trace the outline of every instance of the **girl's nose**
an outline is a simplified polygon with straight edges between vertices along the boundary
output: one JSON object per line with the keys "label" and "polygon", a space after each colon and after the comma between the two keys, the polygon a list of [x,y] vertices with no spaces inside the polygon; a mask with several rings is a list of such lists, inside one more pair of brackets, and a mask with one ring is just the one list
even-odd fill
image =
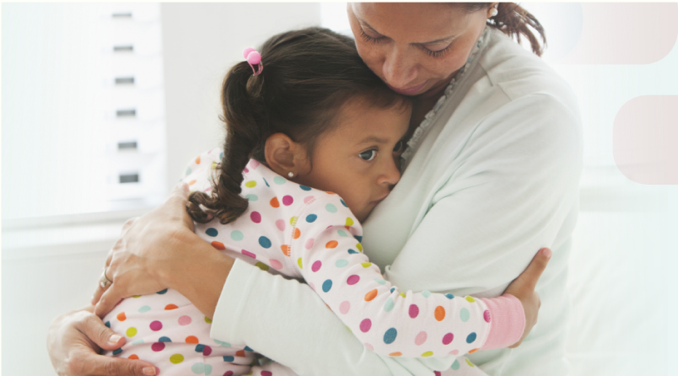
{"label": "girl's nose", "polygon": [[377,182],[379,185],[386,184],[391,185],[395,185],[400,180],[401,176],[400,172],[395,162],[396,161],[392,159],[387,162],[381,175],[379,175]]}
{"label": "girl's nose", "polygon": [[405,51],[395,48],[385,57],[383,68],[383,74],[387,84],[399,89],[407,89],[413,82],[417,75],[415,62],[408,57]]}

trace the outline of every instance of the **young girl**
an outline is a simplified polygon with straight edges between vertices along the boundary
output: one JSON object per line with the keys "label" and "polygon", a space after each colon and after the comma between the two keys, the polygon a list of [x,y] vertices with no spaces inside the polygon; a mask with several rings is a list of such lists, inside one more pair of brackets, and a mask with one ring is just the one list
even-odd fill
{"label": "young girl", "polygon": [[[189,164],[184,180],[192,189],[187,209],[197,224],[194,232],[220,250],[271,272],[306,281],[369,350],[391,357],[428,357],[457,356],[480,349],[500,348],[515,344],[524,332],[524,310],[519,300],[509,294],[495,299],[477,299],[449,294],[401,292],[388,282],[362,252],[360,224],[400,179],[398,164],[412,109],[408,99],[393,92],[361,62],[352,40],[325,29],[311,28],[279,34],[265,42],[258,60],[257,52],[247,49],[248,61],[234,65],[223,83],[222,100],[228,134],[222,151],[217,149],[202,154]],[[276,363],[260,365],[257,354],[245,344],[229,343],[210,339],[210,321],[176,291],[166,289],[155,294],[125,299],[103,319],[109,327],[128,336],[127,344],[112,354],[151,361],[159,367],[162,375],[293,375],[289,369]],[[474,367],[462,359],[451,368]]]}

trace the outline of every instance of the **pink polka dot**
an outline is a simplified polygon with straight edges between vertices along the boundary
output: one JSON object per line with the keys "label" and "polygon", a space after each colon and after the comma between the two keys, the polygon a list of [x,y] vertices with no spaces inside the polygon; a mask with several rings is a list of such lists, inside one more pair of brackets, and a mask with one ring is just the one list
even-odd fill
{"label": "pink polka dot", "polygon": [[459,354],[459,350],[454,350],[449,353],[449,354],[453,355],[457,355]]}
{"label": "pink polka dot", "polygon": [[307,204],[314,200],[314,196],[308,196],[304,198],[304,203]]}
{"label": "pink polka dot", "polygon": [[360,330],[364,333],[368,332],[370,330],[371,326],[371,320],[366,318],[360,324]]}
{"label": "pink polka dot", "polygon": [[165,343],[163,342],[156,342],[152,344],[152,350],[156,352],[162,351],[165,347]]}
{"label": "pink polka dot", "polygon": [[272,376],[272,373],[269,371],[261,371],[261,376]]}
{"label": "pink polka dot", "polygon": [[154,331],[158,331],[162,329],[163,326],[161,322],[156,320],[150,323],[150,329]]}
{"label": "pink polka dot", "polygon": [[305,248],[307,249],[311,249],[312,248],[314,243],[314,239],[312,238],[311,238],[307,240],[305,244]]}
{"label": "pink polka dot", "polygon": [[283,266],[281,262],[275,259],[270,259],[269,261],[271,266],[275,269],[280,270],[284,267]]}
{"label": "pink polka dot", "polygon": [[314,272],[316,272],[321,268],[322,264],[322,263],[319,259],[312,264],[312,268],[310,269]]}
{"label": "pink polka dot", "polygon": [[360,278],[358,275],[352,275],[348,277],[347,282],[348,285],[354,285],[359,282]]}
{"label": "pink polka dot", "polygon": [[225,376],[233,376],[234,372],[233,374],[233,371],[230,371],[230,370],[226,372],[222,375]]}
{"label": "pink polka dot", "polygon": [[203,350],[203,355],[205,356],[209,356],[212,352],[212,350],[210,346],[205,346]]}
{"label": "pink polka dot", "polygon": [[280,231],[284,231],[285,229],[285,221],[281,219],[280,219],[275,222],[276,226]]}
{"label": "pink polka dot", "polygon": [[411,318],[415,318],[417,317],[419,313],[419,309],[417,305],[415,304],[411,304],[409,308],[409,315]]}
{"label": "pink polka dot", "polygon": [[214,187],[211,186],[207,187],[204,191],[204,192],[208,192],[212,190],[212,188]]}
{"label": "pink polka dot", "polygon": [[436,376],[440,376],[442,375],[440,371],[434,371],[434,375]]}
{"label": "pink polka dot", "polygon": [[246,173],[249,173],[249,170],[246,166],[244,170]]}
{"label": "pink polka dot", "polygon": [[251,169],[255,169],[259,166],[259,162],[255,160],[250,160],[249,165]]}
{"label": "pink polka dot", "polygon": [[453,340],[454,339],[454,335],[452,333],[448,333],[443,337],[442,342],[445,346],[446,345],[450,344]]}
{"label": "pink polka dot", "polygon": [[485,310],[483,315],[484,317],[484,319],[488,324],[491,320],[491,318],[489,310]]}
{"label": "pink polka dot", "polygon": [[179,325],[184,326],[191,324],[192,320],[190,316],[185,315],[180,317],[179,317],[178,321]]}
{"label": "pink polka dot", "polygon": [[261,221],[261,215],[259,212],[253,211],[250,215],[251,220],[255,223],[260,223]]}
{"label": "pink polka dot", "polygon": [[243,249],[241,252],[242,254],[250,257],[256,259],[256,255],[255,254],[250,252]]}
{"label": "pink polka dot", "polygon": [[415,343],[418,347],[419,346],[426,342],[427,338],[427,333],[424,331],[420,331],[415,338]]}
{"label": "pink polka dot", "polygon": [[371,351],[375,351],[374,350],[373,346],[367,343],[363,343],[365,344],[363,345]]}
{"label": "pink polka dot", "polygon": [[282,198],[283,205],[288,206],[292,204],[293,202],[294,201],[292,196],[288,195],[287,195]]}
{"label": "pink polka dot", "polygon": [[311,288],[311,289],[315,291],[315,286],[313,282],[310,282],[309,285]]}
{"label": "pink polka dot", "polygon": [[350,308],[350,303],[349,301],[345,301],[341,303],[339,307],[340,313],[345,314],[349,312]]}

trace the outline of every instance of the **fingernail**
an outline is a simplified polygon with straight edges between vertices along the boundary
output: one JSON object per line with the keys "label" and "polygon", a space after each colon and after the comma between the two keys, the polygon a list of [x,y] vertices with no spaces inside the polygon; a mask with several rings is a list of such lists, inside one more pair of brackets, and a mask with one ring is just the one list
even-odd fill
{"label": "fingernail", "polygon": [[117,343],[122,337],[120,335],[114,334],[115,335],[111,335],[109,339],[109,342],[113,344]]}
{"label": "fingernail", "polygon": [[156,375],[156,368],[154,367],[146,367],[142,369],[142,371],[144,375],[148,375],[153,376],[151,375]]}
{"label": "fingernail", "polygon": [[548,248],[546,248],[542,250],[542,254],[548,259],[550,259],[552,255],[552,251]]}

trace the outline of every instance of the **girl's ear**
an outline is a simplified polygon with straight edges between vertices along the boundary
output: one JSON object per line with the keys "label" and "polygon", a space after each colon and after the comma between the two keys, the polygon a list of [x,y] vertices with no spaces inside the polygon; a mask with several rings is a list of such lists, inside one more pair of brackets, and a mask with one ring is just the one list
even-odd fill
{"label": "girl's ear", "polygon": [[299,175],[307,174],[310,169],[309,157],[304,146],[295,142],[288,136],[282,133],[276,133],[268,137],[265,144],[265,155],[266,161],[271,169],[278,174],[287,178],[297,177]]}

